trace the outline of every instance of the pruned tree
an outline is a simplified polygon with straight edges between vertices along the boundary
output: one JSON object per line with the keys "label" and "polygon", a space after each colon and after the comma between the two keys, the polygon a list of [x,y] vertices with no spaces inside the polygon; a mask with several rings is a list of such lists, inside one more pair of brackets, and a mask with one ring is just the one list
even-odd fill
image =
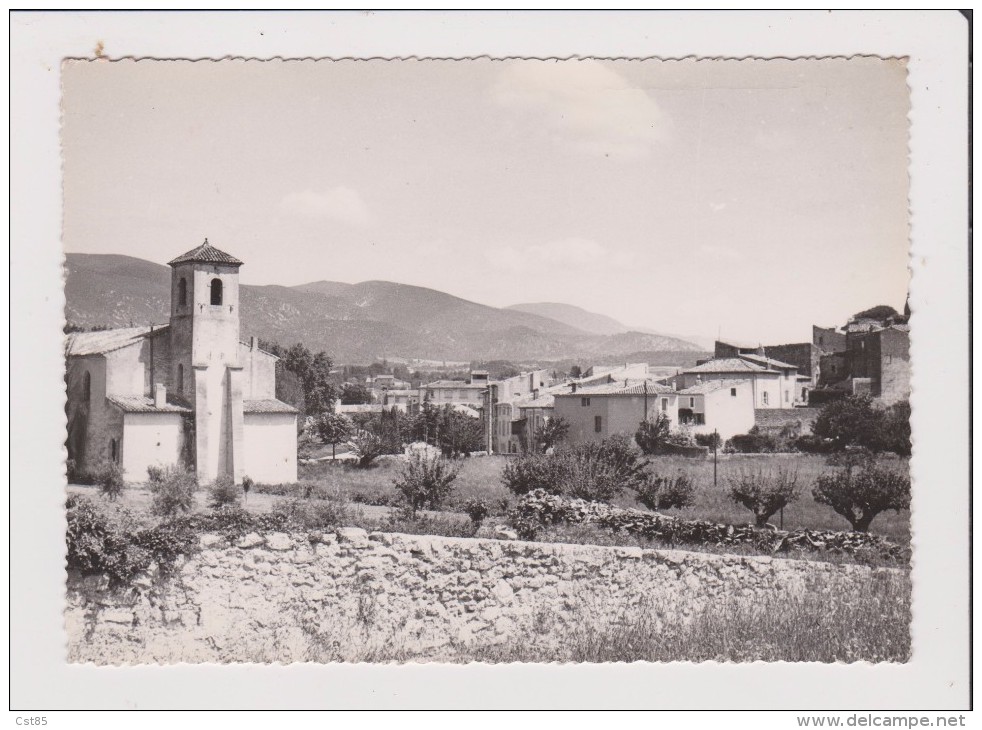
{"label": "pruned tree", "polygon": [[863,463],[848,462],[842,467],[819,476],[812,491],[814,501],[828,506],[849,521],[854,531],[867,532],[873,519],[883,511],[909,509],[911,498],[910,477],[900,472],[880,466],[873,459],[868,459]]}
{"label": "pruned tree", "polygon": [[568,435],[570,428],[569,422],[564,417],[552,417],[547,420],[542,428],[535,435],[536,448],[544,453],[564,440]]}
{"label": "pruned tree", "polygon": [[765,527],[771,517],[799,497],[797,486],[798,475],[796,469],[787,467],[779,467],[771,472],[760,469],[743,469],[730,477],[728,494],[733,501],[753,512],[757,527]]}

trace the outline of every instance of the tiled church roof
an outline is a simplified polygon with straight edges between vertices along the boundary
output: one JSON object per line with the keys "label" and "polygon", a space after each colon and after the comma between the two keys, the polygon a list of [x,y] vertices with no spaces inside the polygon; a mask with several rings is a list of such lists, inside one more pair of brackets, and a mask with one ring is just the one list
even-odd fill
{"label": "tiled church roof", "polygon": [[213,263],[233,265],[243,265],[243,262],[232,256],[214,247],[205,239],[204,243],[196,248],[185,253],[169,262],[169,265],[192,262]]}

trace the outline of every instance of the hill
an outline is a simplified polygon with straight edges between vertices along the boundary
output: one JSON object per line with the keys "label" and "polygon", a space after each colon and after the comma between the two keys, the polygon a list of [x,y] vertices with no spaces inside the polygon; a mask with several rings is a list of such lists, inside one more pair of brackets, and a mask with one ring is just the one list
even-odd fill
{"label": "hill", "polygon": [[[599,334],[532,312],[494,308],[430,289],[383,281],[371,281],[355,284],[321,281],[293,287],[241,285],[242,338],[253,335],[287,345],[301,341],[314,351],[325,350],[339,362],[358,363],[385,357],[418,358],[438,360],[543,360],[615,358],[642,351],[677,352],[686,360],[698,347],[685,340],[640,332]],[[81,326],[117,326],[167,322],[169,309],[170,267],[127,256],[92,254],[67,254],[66,259],[66,321]]]}

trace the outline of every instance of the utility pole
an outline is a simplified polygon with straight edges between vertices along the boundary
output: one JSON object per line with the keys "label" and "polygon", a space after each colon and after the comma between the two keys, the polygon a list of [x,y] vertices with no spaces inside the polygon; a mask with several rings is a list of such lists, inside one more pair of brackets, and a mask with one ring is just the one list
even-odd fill
{"label": "utility pole", "polygon": [[714,463],[714,490],[718,485],[718,443],[719,439],[718,434],[718,429],[714,429],[713,449]]}

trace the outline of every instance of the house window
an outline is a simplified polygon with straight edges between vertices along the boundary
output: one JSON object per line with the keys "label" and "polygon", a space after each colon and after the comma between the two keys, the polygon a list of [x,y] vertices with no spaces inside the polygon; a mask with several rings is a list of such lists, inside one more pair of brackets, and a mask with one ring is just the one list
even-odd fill
{"label": "house window", "polygon": [[582,407],[586,407],[590,406],[590,398],[586,397],[588,398],[581,398],[581,405]]}
{"label": "house window", "polygon": [[764,391],[762,395],[762,399],[763,405],[767,406],[769,403],[769,396],[768,392]]}
{"label": "house window", "polygon": [[177,386],[178,392],[183,393],[184,391],[184,371],[183,364],[178,364],[177,369]]}
{"label": "house window", "polygon": [[599,416],[595,416],[594,423],[594,428],[596,433],[602,433],[602,417],[598,415]]}
{"label": "house window", "polygon": [[668,408],[668,399],[666,398],[662,398],[661,401],[661,409],[663,412],[667,412]]}
{"label": "house window", "polygon": [[178,288],[178,303],[181,307],[187,304],[187,282],[186,278],[182,277],[179,281]]}
{"label": "house window", "polygon": [[210,288],[210,303],[214,306],[222,305],[223,299],[223,283],[221,279],[216,278],[211,281]]}
{"label": "house window", "polygon": [[694,397],[690,397],[689,400],[689,405],[690,409],[695,407],[694,406],[695,401]]}
{"label": "house window", "polygon": [[117,439],[113,438],[110,441],[110,458],[113,463],[118,463],[119,452]]}
{"label": "house window", "polygon": [[788,403],[790,399],[789,396],[789,391],[786,390],[784,393],[784,397],[785,403]]}
{"label": "house window", "polygon": [[82,387],[83,391],[83,401],[86,403],[90,402],[91,398],[91,375],[87,370],[84,374]]}
{"label": "house window", "polygon": [[730,392],[731,397],[735,397],[737,394],[737,388],[732,388],[731,387]]}

